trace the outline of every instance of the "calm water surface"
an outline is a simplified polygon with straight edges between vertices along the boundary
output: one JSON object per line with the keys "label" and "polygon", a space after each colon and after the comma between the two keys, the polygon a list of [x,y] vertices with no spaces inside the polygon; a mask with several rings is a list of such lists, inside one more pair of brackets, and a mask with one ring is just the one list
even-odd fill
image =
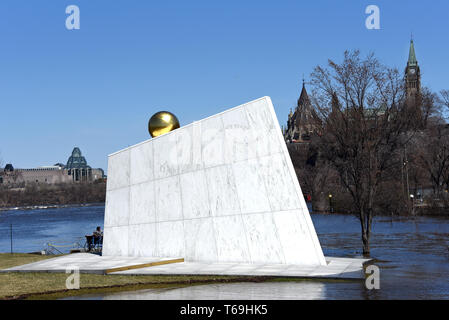
{"label": "calm water surface", "polygon": [[67,254],[80,237],[83,245],[84,243],[84,235],[92,234],[95,228],[100,225],[103,230],[104,218],[104,206],[89,206],[87,207],[69,207],[54,209],[23,210],[0,211],[0,252],[10,252],[10,226],[12,223],[13,239],[13,251],[26,253],[45,250],[47,242],[56,245],[59,250]]}
{"label": "calm water surface", "polygon": [[[414,219],[392,219],[385,217],[376,217],[373,226],[373,233],[371,243],[371,256],[376,259],[375,264],[380,267],[381,290],[366,290],[363,282],[304,281],[297,282],[217,284],[168,289],[154,289],[123,293],[84,296],[83,299],[449,299],[449,219],[425,217],[418,217]],[[15,252],[29,252],[43,250],[47,242],[66,244],[75,243],[78,238],[91,233],[97,225],[103,227],[104,206],[37,210],[0,212],[0,252],[10,252],[10,224],[13,224],[13,248]],[[325,256],[360,257],[361,253],[360,225],[356,217],[343,215],[311,214]],[[60,247],[66,253],[70,247]]]}

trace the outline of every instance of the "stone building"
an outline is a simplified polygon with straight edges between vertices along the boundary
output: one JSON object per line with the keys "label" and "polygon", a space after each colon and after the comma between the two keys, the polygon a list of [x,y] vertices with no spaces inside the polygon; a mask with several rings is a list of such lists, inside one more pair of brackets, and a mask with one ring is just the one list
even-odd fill
{"label": "stone building", "polygon": [[68,160],[66,165],[59,163],[52,166],[48,166],[28,169],[14,168],[12,164],[7,164],[4,169],[0,169],[0,184],[7,185],[15,185],[33,183],[41,183],[54,184],[65,183],[88,182],[92,182],[96,180],[104,178],[104,171],[100,168],[94,169],[89,166],[85,158],[77,146],[73,150],[71,155]]}
{"label": "stone building", "polygon": [[287,126],[284,130],[284,137],[287,143],[295,143],[308,142],[314,134],[320,134],[322,129],[322,122],[318,115],[312,106],[306,90],[304,80],[303,83],[301,93],[294,112],[291,109],[288,117]]}

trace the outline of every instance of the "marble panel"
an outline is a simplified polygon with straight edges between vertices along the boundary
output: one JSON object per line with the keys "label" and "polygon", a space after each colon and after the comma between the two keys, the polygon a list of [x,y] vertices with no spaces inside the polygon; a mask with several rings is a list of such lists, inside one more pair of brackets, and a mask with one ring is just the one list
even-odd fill
{"label": "marble panel", "polygon": [[240,215],[233,215],[235,216],[214,217],[214,226],[217,249],[218,262],[250,262],[251,260],[249,253],[247,240],[242,218]]}
{"label": "marble panel", "polygon": [[254,158],[257,156],[256,151],[255,138],[253,135],[253,131],[250,129],[245,110],[241,108],[237,108],[222,114],[224,129],[224,160],[227,164],[248,159]]}
{"label": "marble panel", "polygon": [[186,252],[185,257],[186,261],[217,261],[217,249],[215,241],[215,235],[214,226],[212,218],[203,218],[199,219],[184,220],[184,226],[185,248]]}
{"label": "marble panel", "polygon": [[183,221],[179,220],[180,221],[176,221],[164,222],[156,223],[156,237],[157,257],[185,257],[185,251],[184,230]]}
{"label": "marble panel", "polygon": [[121,226],[119,227],[105,227],[104,230],[103,246],[102,253],[103,256],[128,256],[129,252],[128,251],[128,232],[129,226]]}
{"label": "marble panel", "polygon": [[195,171],[180,175],[179,179],[180,179],[182,206],[183,218],[186,219],[208,217],[211,215],[210,212],[208,193],[205,175],[204,171]]}
{"label": "marble panel", "polygon": [[143,223],[136,225],[130,225],[128,239],[129,237],[129,248],[128,255],[136,257],[157,257],[156,228],[156,223]]}
{"label": "marble panel", "polygon": [[259,157],[270,155],[276,153],[281,152],[281,147],[280,142],[285,143],[279,139],[279,133],[280,129],[279,124],[275,123],[270,107],[271,101],[264,99],[260,99],[245,105],[249,124],[253,135],[255,137],[253,142]]}
{"label": "marble panel", "polygon": [[[130,212],[129,223],[130,225],[155,222],[156,220],[156,207],[155,202],[154,181],[150,181],[148,182],[130,186]],[[158,180],[156,183],[160,182]]]}
{"label": "marble panel", "polygon": [[156,221],[159,222],[175,220],[182,220],[182,213],[181,190],[179,180],[179,175],[155,181],[154,189],[155,191],[156,217]]}
{"label": "marble panel", "polygon": [[310,231],[300,220],[300,216],[303,213],[299,210],[294,210],[290,211],[280,212],[273,213],[273,216],[278,235],[282,246],[285,259],[285,263],[289,264],[310,265],[320,265],[325,264],[324,256],[322,253],[321,248],[316,247],[310,236]]}
{"label": "marble panel", "polygon": [[152,141],[148,141],[134,147],[130,149],[130,183],[131,185],[149,181],[154,179],[153,166],[154,166],[153,155],[153,145]]}
{"label": "marble panel", "polygon": [[296,191],[285,160],[284,154],[279,153],[264,157],[258,159],[259,163],[259,170],[267,190],[267,193],[270,204],[273,211],[280,211],[300,208],[301,204],[299,198],[295,195]]}
{"label": "marble panel", "polygon": [[177,134],[177,155],[178,161],[179,173],[184,173],[188,172],[202,169],[203,165],[202,159],[201,144],[201,122],[194,122],[194,123],[184,128],[180,128]]}
{"label": "marble panel", "polygon": [[129,199],[130,188],[121,188],[107,191],[106,199],[105,212],[105,217],[104,226],[121,226],[128,225],[129,221],[129,206],[130,208]]}
{"label": "marble panel", "polygon": [[280,241],[277,232],[276,228],[273,228],[274,222],[271,211],[270,213],[250,214],[242,215],[242,217],[248,242],[249,250],[251,258],[251,263],[276,263],[281,264],[285,262]]}
{"label": "marble panel", "polygon": [[222,119],[220,115],[216,115],[218,116],[208,118],[202,121],[201,126],[202,160],[205,168],[224,164],[224,131]]}
{"label": "marble panel", "polygon": [[220,216],[236,214],[240,213],[240,206],[233,172],[231,165],[223,165],[206,169],[205,172],[208,191],[211,214],[213,216]]}
{"label": "marble panel", "polygon": [[260,171],[264,169],[259,166],[258,159],[251,159],[232,164],[234,177],[235,177],[237,192],[240,204],[242,214],[248,213],[265,212],[271,211],[267,193],[264,181],[262,177],[263,173]]}
{"label": "marble panel", "polygon": [[159,179],[168,177],[173,176],[178,174],[178,161],[176,144],[177,136],[177,131],[175,131],[162,135],[152,140],[153,146],[154,172],[154,178]]}
{"label": "marble panel", "polygon": [[130,152],[129,148],[124,150],[116,153],[108,158],[108,173],[112,172],[114,174],[110,175],[108,174],[107,186],[107,190],[112,190],[129,186],[130,182]]}

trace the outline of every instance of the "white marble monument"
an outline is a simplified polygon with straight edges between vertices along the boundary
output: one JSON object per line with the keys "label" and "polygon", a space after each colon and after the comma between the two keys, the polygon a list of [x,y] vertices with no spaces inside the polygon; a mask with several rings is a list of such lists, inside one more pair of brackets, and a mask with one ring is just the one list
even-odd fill
{"label": "white marble monument", "polygon": [[120,151],[109,156],[103,256],[154,257],[168,257],[183,258],[188,262],[199,262],[269,264],[284,264],[325,266],[326,262],[291,161],[270,98],[265,97],[231,109]]}

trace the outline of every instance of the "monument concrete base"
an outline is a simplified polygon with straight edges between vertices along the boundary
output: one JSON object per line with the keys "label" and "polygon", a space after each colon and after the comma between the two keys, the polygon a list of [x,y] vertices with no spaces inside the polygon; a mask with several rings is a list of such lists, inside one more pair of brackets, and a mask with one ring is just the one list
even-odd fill
{"label": "monument concrete base", "polygon": [[[334,279],[364,279],[363,265],[371,259],[325,257],[326,265],[306,266],[308,265],[282,264],[227,263],[211,262],[181,262],[169,263],[173,261],[179,261],[181,257],[164,258],[152,257],[101,256],[87,253],[77,253],[1,270],[0,272],[59,272],[65,273],[67,269],[79,268],[80,273],[86,273],[118,275],[197,275],[264,276],[309,278]],[[148,264],[153,264],[153,266],[108,273],[108,270],[119,268],[125,269]],[[166,264],[156,264],[161,262]]]}

